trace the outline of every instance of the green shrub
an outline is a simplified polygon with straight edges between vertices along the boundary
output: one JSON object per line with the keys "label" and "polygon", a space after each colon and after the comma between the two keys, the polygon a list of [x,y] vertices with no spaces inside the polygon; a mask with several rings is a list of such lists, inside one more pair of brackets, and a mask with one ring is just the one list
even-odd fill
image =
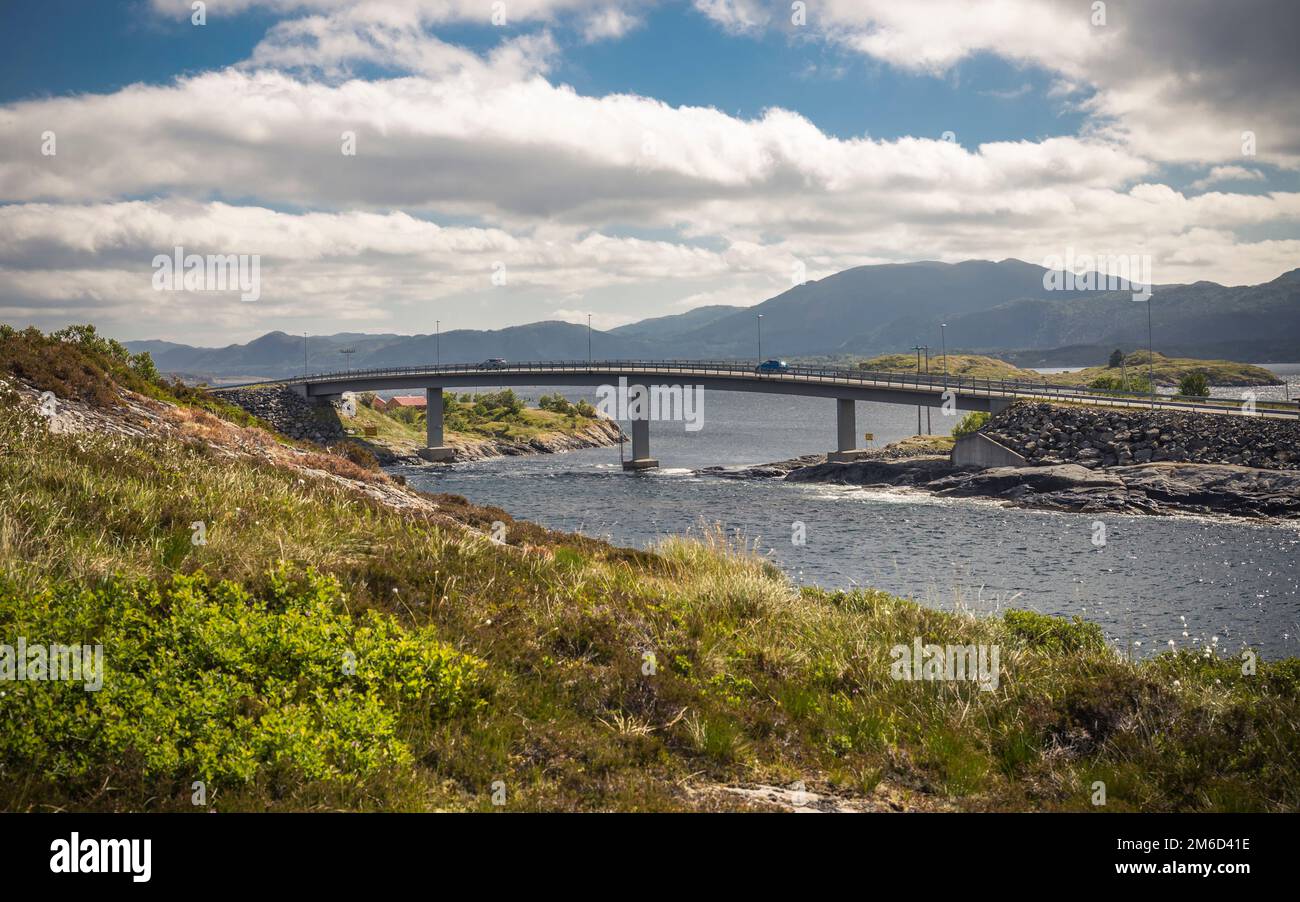
{"label": "green shrub", "polygon": [[1102,375],[1089,382],[1087,387],[1094,390],[1146,394],[1151,393],[1151,382],[1146,374],[1133,372],[1127,375],[1127,379],[1122,375]]}
{"label": "green shrub", "polygon": [[282,567],[254,591],[232,582],[178,574],[163,583],[113,581],[97,590],[63,586],[26,598],[0,585],[0,627],[9,643],[21,635],[30,643],[103,644],[103,688],[93,693],[71,682],[8,682],[0,712],[0,759],[6,772],[57,781],[96,782],[120,762],[135,762],[147,779],[206,780],[228,786],[260,778],[348,781],[412,759],[398,726],[405,721],[445,719],[475,706],[483,663],[438,641],[431,630],[402,628],[392,617],[372,610],[355,617],[345,612],[338,582],[309,570],[302,574]]}
{"label": "green shrub", "polygon": [[974,411],[965,415],[954,427],[952,431],[953,436],[959,438],[965,435],[976,432],[984,427],[990,419],[990,413],[982,411]]}
{"label": "green shrub", "polygon": [[554,412],[565,415],[570,415],[574,413],[575,409],[574,405],[561,395],[558,394],[554,395],[542,395],[539,399],[538,405],[540,409]]}
{"label": "green shrub", "polygon": [[1204,372],[1194,371],[1184,374],[1179,381],[1178,395],[1186,397],[1208,397],[1210,388],[1208,378]]}

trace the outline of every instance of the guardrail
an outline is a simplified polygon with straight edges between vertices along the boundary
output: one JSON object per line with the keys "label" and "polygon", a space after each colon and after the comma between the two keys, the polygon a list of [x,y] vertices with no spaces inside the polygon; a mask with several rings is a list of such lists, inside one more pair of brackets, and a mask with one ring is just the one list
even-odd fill
{"label": "guardrail", "polygon": [[[727,376],[786,382],[812,381],[919,390],[952,390],[959,393],[1110,404],[1132,407],[1153,407],[1228,412],[1241,408],[1241,403],[1231,399],[1174,397],[1161,395],[1114,392],[1043,382],[979,379],[970,377],[873,371],[840,367],[812,367],[792,364],[781,370],[764,370],[749,362],[732,360],[651,360],[543,361],[486,366],[482,364],[459,364],[353,369],[212,388],[216,391],[263,385],[294,385],[390,376],[482,375],[488,377],[505,374],[526,375],[565,372],[636,375],[649,372],[688,375]],[[1257,411],[1300,418],[1300,402],[1257,401]]]}

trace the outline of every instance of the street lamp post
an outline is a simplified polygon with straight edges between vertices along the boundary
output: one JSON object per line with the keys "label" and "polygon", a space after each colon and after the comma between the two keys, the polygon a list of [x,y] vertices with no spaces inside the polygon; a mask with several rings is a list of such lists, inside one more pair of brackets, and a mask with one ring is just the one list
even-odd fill
{"label": "street lamp post", "polygon": [[440,320],[435,320],[435,343],[436,365],[440,367]]}
{"label": "street lamp post", "polygon": [[1148,317],[1148,367],[1149,389],[1151,396],[1151,409],[1154,410],[1155,406],[1155,389],[1153,373],[1153,365],[1154,361],[1152,333],[1152,317],[1151,310],[1152,298],[1149,294],[1145,302],[1147,307]]}
{"label": "street lamp post", "polygon": [[[917,363],[918,383],[922,371],[921,358],[921,354],[923,347],[919,343],[911,349],[917,352]],[[921,423],[922,405],[918,404],[917,409],[917,434],[921,435]]]}
{"label": "street lamp post", "polygon": [[592,313],[587,313],[588,327],[588,349],[589,367],[592,362]]}
{"label": "street lamp post", "polygon": [[[926,405],[926,434],[930,435],[932,430],[931,419],[931,410],[929,405]],[[928,377],[929,372],[929,346],[923,346],[925,355],[925,372]]]}
{"label": "street lamp post", "polygon": [[762,363],[763,359],[761,341],[761,330],[763,314],[757,314],[757,325],[758,347],[758,363]]}
{"label": "street lamp post", "polygon": [[945,383],[948,375],[948,369],[946,355],[946,337],[945,335],[946,323],[941,323],[941,344],[943,360]]}

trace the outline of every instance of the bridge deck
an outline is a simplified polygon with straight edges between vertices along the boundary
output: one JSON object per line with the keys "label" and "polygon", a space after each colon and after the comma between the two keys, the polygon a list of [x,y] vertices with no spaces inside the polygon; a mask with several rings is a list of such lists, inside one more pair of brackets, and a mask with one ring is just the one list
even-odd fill
{"label": "bridge deck", "polygon": [[652,385],[692,382],[719,390],[752,391],[930,406],[940,406],[947,391],[958,409],[989,409],[991,399],[1002,401],[1022,399],[1148,409],[1176,409],[1204,412],[1300,419],[1300,402],[1258,402],[1252,415],[1241,400],[1124,395],[1042,382],[991,380],[933,374],[886,373],[834,367],[791,366],[782,371],[758,372],[753,364],[739,361],[618,360],[524,362],[494,366],[460,364],[341,371],[212,388],[216,392],[252,386],[305,386],[308,395],[335,395],[347,391],[407,389],[437,385],[445,388],[490,385],[552,384],[590,386],[615,383],[621,377]]}

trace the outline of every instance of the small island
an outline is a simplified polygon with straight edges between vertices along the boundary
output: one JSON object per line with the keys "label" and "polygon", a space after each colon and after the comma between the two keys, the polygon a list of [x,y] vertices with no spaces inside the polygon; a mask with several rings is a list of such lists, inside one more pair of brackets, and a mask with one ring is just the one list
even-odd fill
{"label": "small island", "polygon": [[[1282,384],[1274,374],[1260,366],[1232,361],[1169,357],[1158,352],[1136,351],[1126,354],[1117,348],[1105,364],[1066,372],[1046,373],[1018,367],[1004,360],[984,355],[950,353],[944,359],[943,355],[930,357],[928,372],[966,378],[1047,383],[1107,390],[1150,391],[1149,377],[1157,387],[1182,387],[1190,379],[1197,379],[1202,386],[1260,386]],[[906,354],[889,354],[854,361],[851,365],[859,369],[876,372],[917,373],[917,357]]]}

